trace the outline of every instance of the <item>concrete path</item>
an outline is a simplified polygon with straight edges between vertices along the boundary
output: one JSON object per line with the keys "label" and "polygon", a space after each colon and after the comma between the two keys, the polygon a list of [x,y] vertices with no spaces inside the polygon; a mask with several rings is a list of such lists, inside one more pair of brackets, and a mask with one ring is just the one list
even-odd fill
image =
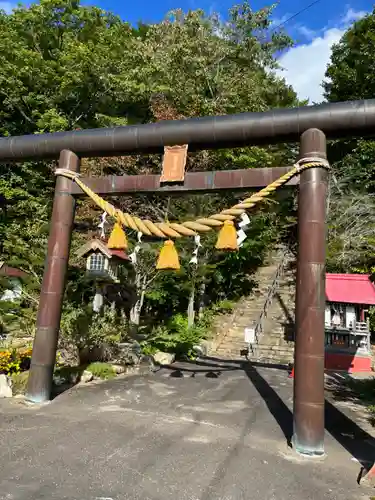
{"label": "concrete path", "polygon": [[[286,443],[291,433],[292,382],[284,370],[256,367],[244,371],[241,363],[221,363],[207,358],[202,365],[185,364],[144,377],[125,378],[90,386],[73,388],[45,406],[29,407],[17,400],[0,400],[1,419],[0,424],[0,500],[17,500],[223,500],[352,500],[370,499],[370,492],[363,486],[358,486],[356,480],[361,466],[375,450],[372,437],[360,429],[346,416],[334,408],[331,429],[336,435],[335,439],[327,432],[326,447],[327,457],[320,461],[308,461],[295,456]],[[348,434],[342,425],[350,429]]]}

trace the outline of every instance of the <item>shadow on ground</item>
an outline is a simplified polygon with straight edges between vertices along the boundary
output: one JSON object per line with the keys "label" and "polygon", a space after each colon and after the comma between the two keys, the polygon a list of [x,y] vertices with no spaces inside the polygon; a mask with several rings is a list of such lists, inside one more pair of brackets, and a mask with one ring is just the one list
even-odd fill
{"label": "shadow on ground", "polygon": [[[287,367],[283,365],[277,365],[239,360],[225,360],[213,357],[203,357],[196,361],[183,363],[173,366],[164,366],[163,369],[170,370],[170,377],[184,377],[189,376],[194,377],[198,374],[211,378],[219,378],[222,372],[238,370],[243,371],[254,386],[266,404],[270,412],[280,427],[285,437],[287,443],[290,447],[293,430],[293,414],[280,396],[261,374],[259,368],[263,367],[276,370],[281,370],[287,373]],[[375,462],[375,439],[352,419],[341,411],[331,401],[325,399],[325,423],[326,429],[337,442],[354,458],[358,461],[364,471],[369,465]]]}

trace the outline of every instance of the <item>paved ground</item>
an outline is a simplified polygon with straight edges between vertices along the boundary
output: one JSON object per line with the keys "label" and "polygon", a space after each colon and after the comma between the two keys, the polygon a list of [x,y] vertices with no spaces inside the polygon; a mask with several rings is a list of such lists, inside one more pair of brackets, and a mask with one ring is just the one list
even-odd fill
{"label": "paved ground", "polygon": [[183,365],[184,370],[164,369],[153,375],[119,379],[97,385],[75,388],[61,395],[47,406],[30,408],[17,401],[1,401],[0,440],[0,500],[170,500],[273,500],[334,500],[369,499],[371,493],[363,486],[358,486],[356,480],[361,464],[375,451],[371,436],[357,427],[346,415],[328,405],[331,415],[328,425],[341,444],[327,432],[326,447],[327,457],[317,463],[296,458],[286,445],[286,437],[290,437],[292,382],[285,371],[259,367],[244,372],[239,364],[228,363],[218,367],[215,361],[206,361],[210,366]]}

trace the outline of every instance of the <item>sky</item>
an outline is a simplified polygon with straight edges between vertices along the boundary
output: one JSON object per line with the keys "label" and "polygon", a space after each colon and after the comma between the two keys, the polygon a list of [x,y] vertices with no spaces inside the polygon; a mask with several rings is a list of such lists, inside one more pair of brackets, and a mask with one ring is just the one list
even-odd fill
{"label": "sky", "polygon": [[[310,103],[317,103],[323,101],[321,83],[324,78],[325,70],[330,58],[331,45],[338,42],[345,31],[352,23],[372,11],[374,3],[369,0],[350,0],[348,4],[342,0],[318,0],[309,7],[313,0],[279,0],[273,15],[273,21],[274,27],[282,25],[295,42],[295,46],[280,56],[279,62],[283,69],[280,73],[295,90],[301,99],[309,99]],[[230,6],[242,0],[181,0],[177,2],[173,0],[139,0],[131,2],[122,0],[81,0],[83,4],[94,5],[118,14],[123,20],[135,24],[139,21],[147,22],[159,22],[169,10],[179,8],[186,10],[199,8],[209,12],[218,12],[223,18]],[[274,3],[274,0],[250,0],[251,7],[256,10]],[[9,13],[17,3],[0,0],[0,7]]]}

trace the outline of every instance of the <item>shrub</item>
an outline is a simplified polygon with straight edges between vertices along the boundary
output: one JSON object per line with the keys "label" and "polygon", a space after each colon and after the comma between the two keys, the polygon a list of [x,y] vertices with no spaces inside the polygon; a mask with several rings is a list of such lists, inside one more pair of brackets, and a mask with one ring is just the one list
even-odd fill
{"label": "shrub", "polygon": [[70,383],[75,384],[79,382],[80,376],[83,369],[77,366],[61,366],[55,368],[54,375],[54,381],[55,385],[59,385],[70,384]]}
{"label": "shrub", "polygon": [[30,347],[20,349],[12,348],[4,349],[0,351],[0,373],[8,374],[19,373],[29,369],[30,365],[32,350]]}
{"label": "shrub", "polygon": [[11,375],[12,383],[12,389],[13,395],[21,394],[25,394],[26,393],[29,374],[28,370],[23,372],[19,373],[14,373]]}
{"label": "shrub", "polygon": [[112,365],[105,363],[100,362],[96,362],[88,365],[86,369],[91,372],[94,376],[95,377],[107,380],[115,378],[116,374],[112,366]]}
{"label": "shrub", "polygon": [[175,353],[178,356],[185,355],[192,358],[194,355],[193,347],[207,336],[207,330],[208,326],[205,321],[199,321],[193,326],[189,328],[187,317],[181,314],[177,314],[170,319],[166,324],[160,325],[153,329],[147,341],[143,343],[143,349],[144,353],[152,353],[158,350]]}
{"label": "shrub", "polygon": [[221,301],[220,301],[214,305],[213,310],[215,313],[219,313],[223,314],[232,312],[234,308],[235,304],[235,302],[225,299]]}
{"label": "shrub", "polygon": [[117,312],[108,307],[103,308],[102,313],[94,313],[91,307],[83,308],[73,308],[65,310],[61,321],[61,339],[60,346],[64,349],[73,344],[78,351],[85,349],[90,350],[106,345],[109,348],[117,343],[127,335],[128,327],[126,320],[118,316]]}

